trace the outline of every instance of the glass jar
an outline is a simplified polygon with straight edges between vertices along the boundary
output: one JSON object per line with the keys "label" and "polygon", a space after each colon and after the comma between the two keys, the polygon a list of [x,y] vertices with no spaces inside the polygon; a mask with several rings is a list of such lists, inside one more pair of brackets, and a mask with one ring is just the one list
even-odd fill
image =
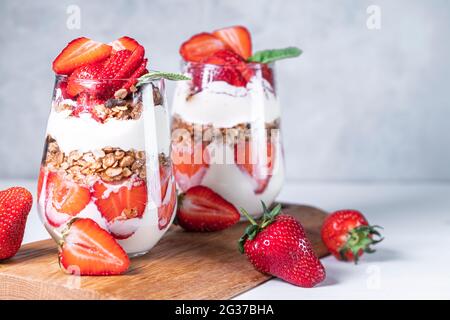
{"label": "glass jar", "polygon": [[183,73],[191,78],[191,81],[179,82],[175,91],[172,112],[172,157],[176,182],[181,192],[185,192],[193,186],[201,185],[209,188],[239,209],[244,208],[256,218],[262,214],[261,200],[269,207],[280,192],[284,179],[284,164],[280,130],[280,106],[276,92],[274,73],[274,65],[251,63],[220,65],[197,63],[183,63],[182,68]]}
{"label": "glass jar", "polygon": [[[117,239],[119,243],[130,256],[137,256],[145,253],[153,247],[167,230],[173,219],[176,205],[176,192],[170,156],[170,137],[168,113],[165,104],[165,89],[163,80],[147,82],[137,87],[133,85],[128,90],[119,89],[110,93],[108,99],[102,99],[88,93],[98,91],[101,86],[108,88],[121,88],[128,80],[79,80],[69,82],[67,76],[56,76],[50,115],[48,121],[45,144],[38,184],[38,209],[42,222],[55,241],[59,242],[66,226],[73,218],[88,218],[93,220]],[[79,85],[84,91],[74,96],[69,93],[79,91]]]}

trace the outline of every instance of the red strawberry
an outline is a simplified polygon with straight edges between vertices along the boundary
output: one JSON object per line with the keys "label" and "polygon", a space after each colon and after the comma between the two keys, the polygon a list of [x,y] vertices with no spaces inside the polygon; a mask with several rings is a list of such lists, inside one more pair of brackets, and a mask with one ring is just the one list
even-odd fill
{"label": "red strawberry", "polygon": [[274,92],[275,92],[275,81],[272,67],[266,64],[261,64],[261,68],[262,78],[266,80],[271,86]]}
{"label": "red strawberry", "polygon": [[252,54],[252,44],[250,32],[246,28],[242,26],[234,26],[232,27],[224,28],[214,31],[213,35],[222,40],[229,47],[236,53],[240,55],[243,59],[247,60]]}
{"label": "red strawberry", "polygon": [[250,69],[242,58],[231,50],[221,50],[216,52],[211,56],[203,60],[204,63],[209,64],[214,64],[220,66],[212,70],[214,73],[212,77],[214,81],[225,81],[230,84],[236,86],[246,86],[247,82],[250,80],[254,73],[252,69]]}
{"label": "red strawberry", "polygon": [[47,195],[45,213],[47,220],[51,226],[58,227],[80,213],[88,204],[90,201],[90,191],[87,187],[80,185],[73,181],[63,177],[61,174],[54,172],[49,172],[47,178],[46,191]]}
{"label": "red strawberry", "polygon": [[121,87],[124,89],[129,90],[131,86],[136,84],[138,80],[138,78],[147,73],[148,73],[148,69],[147,71],[146,67],[148,60],[148,59],[144,59],[141,64],[133,73],[130,77],[128,81]]}
{"label": "red strawberry", "polygon": [[106,59],[110,55],[112,48],[111,46],[83,37],[72,40],[53,61],[53,69],[55,73],[68,75],[77,68],[83,65],[99,62]]}
{"label": "red strawberry", "polygon": [[147,187],[145,181],[138,178],[130,178],[122,184],[109,184],[102,181],[96,182],[93,187],[93,195],[95,199],[95,203],[102,216],[107,222],[109,230],[116,238],[123,239],[130,237],[137,230],[138,226],[133,219],[139,219],[143,217],[147,202]]}
{"label": "red strawberry", "polygon": [[20,187],[13,187],[0,192],[0,260],[11,258],[18,252],[22,242],[27,218],[32,206],[32,196],[30,192],[24,188]]}
{"label": "red strawberry", "polygon": [[188,40],[181,45],[180,50],[181,55],[185,61],[196,62],[200,62],[211,55],[220,50],[226,49],[227,45],[222,41],[216,37],[209,33],[201,33],[193,36]]}
{"label": "red strawberry", "polygon": [[244,210],[241,212],[252,222],[246,229],[245,233],[239,241],[239,248],[241,252],[246,254],[248,258],[255,268],[261,272],[273,275],[295,285],[303,287],[312,287],[325,280],[325,269],[315,254],[311,245],[301,224],[292,216],[281,214],[281,205],[276,206],[272,211],[268,211],[263,203],[264,210],[264,214],[259,224]]}
{"label": "red strawberry", "polygon": [[102,276],[117,275],[125,273],[129,267],[130,263],[129,259],[126,253],[111,235],[100,227],[97,223],[90,219],[74,219],[69,223],[68,227],[63,233],[63,240],[60,247],[59,258],[60,266],[66,273],[84,276]]}
{"label": "red strawberry", "polygon": [[105,100],[96,97],[86,92],[81,92],[77,98],[77,104],[72,111],[72,115],[78,117],[82,113],[90,113],[93,119],[101,123],[106,119],[106,114],[99,114],[94,107],[97,105],[105,104]]}
{"label": "red strawberry", "polygon": [[160,230],[165,229],[169,224],[172,218],[176,204],[177,196],[176,188],[174,182],[171,178],[169,182],[170,187],[167,187],[165,192],[162,198],[162,203],[160,207],[158,207],[158,226]]}
{"label": "red strawberry", "polygon": [[122,50],[117,52],[104,62],[102,70],[99,75],[99,79],[107,79],[96,87],[96,91],[97,95],[107,98],[111,96],[117,90],[126,84],[125,79],[129,79],[134,73],[138,69],[142,68],[142,64],[144,60],[145,49],[141,46],[137,46],[134,51],[128,50]]}
{"label": "red strawberry", "polygon": [[45,177],[46,171],[44,167],[45,166],[41,166],[40,168],[38,180],[37,185],[37,194],[38,200],[41,195],[41,193]]}
{"label": "red strawberry", "polygon": [[199,185],[203,179],[209,167],[209,154],[206,148],[203,147],[202,144],[196,144],[194,147],[190,146],[185,146],[181,144],[174,144],[172,147],[172,159],[175,178],[179,187],[183,192],[194,186]]}
{"label": "red strawberry", "polygon": [[84,91],[85,92],[95,93],[95,82],[98,78],[102,69],[102,63],[96,63],[94,64],[88,64],[75,69],[69,77],[67,81],[67,93],[73,97]]}
{"label": "red strawberry", "polygon": [[[359,258],[364,252],[369,253],[376,252],[370,247],[382,240],[380,233],[375,229],[379,226],[370,226],[361,212],[354,210],[341,210],[333,213],[327,217],[322,227],[321,233],[322,239],[327,248],[336,258],[340,260],[357,262]],[[376,235],[378,239],[374,239]]]}
{"label": "red strawberry", "polygon": [[124,36],[114,41],[109,44],[112,48],[112,52],[113,54],[116,52],[123,50],[128,50],[133,51],[140,45],[136,40],[132,38],[127,36]]}
{"label": "red strawberry", "polygon": [[202,232],[209,231],[217,231],[225,229],[237,223],[240,219],[240,215],[237,209],[232,204],[210,189],[203,186],[196,186],[189,189],[187,192],[180,195],[179,200],[177,214],[177,221],[180,226],[189,231],[198,231]]}
{"label": "red strawberry", "polygon": [[266,188],[272,175],[274,166],[275,147],[271,142],[267,142],[266,150],[263,150],[264,145],[258,144],[253,145],[251,141],[247,141],[241,142],[235,145],[235,150],[234,155],[236,164],[240,169],[251,177],[255,183],[254,191],[257,194],[263,193]]}

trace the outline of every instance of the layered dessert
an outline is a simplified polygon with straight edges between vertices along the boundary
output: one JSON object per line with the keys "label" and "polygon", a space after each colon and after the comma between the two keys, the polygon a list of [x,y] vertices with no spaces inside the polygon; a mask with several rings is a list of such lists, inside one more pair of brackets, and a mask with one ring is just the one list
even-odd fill
{"label": "layered dessert", "polygon": [[183,61],[183,72],[193,80],[178,84],[174,97],[172,112],[172,156],[176,181],[181,192],[186,193],[190,188],[200,185],[208,188],[238,208],[245,207],[252,216],[261,215],[261,200],[269,206],[280,192],[284,178],[283,154],[280,139],[280,120],[281,110],[276,92],[273,60],[298,55],[297,49],[293,48],[252,53],[251,35],[245,27],[237,26],[217,30],[211,33],[202,33],[195,35],[181,45],[180,51]]}
{"label": "layered dessert", "polygon": [[139,78],[148,73],[144,49],[137,41],[128,37],[123,37],[109,44],[104,44],[85,38],[78,38],[69,43],[53,63],[53,69],[57,75],[51,110],[48,122],[44,152],[38,186],[38,197],[39,211],[45,226],[54,239],[59,241],[67,224],[77,218],[90,218],[111,234],[129,255],[137,255],[147,252],[161,237],[172,222],[176,205],[176,192],[170,156],[170,136],[168,115],[165,103],[163,80],[138,82]]}

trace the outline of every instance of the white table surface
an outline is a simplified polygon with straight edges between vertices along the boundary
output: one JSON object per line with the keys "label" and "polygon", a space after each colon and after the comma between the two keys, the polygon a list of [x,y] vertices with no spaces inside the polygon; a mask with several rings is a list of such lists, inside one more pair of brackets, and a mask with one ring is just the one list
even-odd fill
{"label": "white table surface", "polygon": [[[328,257],[322,260],[327,272],[327,280],[317,287],[310,289],[299,288],[276,279],[267,282],[239,296],[235,299],[415,299],[450,299],[450,184],[438,183],[394,184],[316,183],[305,183],[299,184],[287,183],[279,197],[280,201],[315,205],[329,211],[346,208],[355,208],[361,210],[366,216],[370,223],[384,226],[383,233],[386,239],[378,245],[377,253],[370,255],[365,255],[357,266],[350,263],[339,262],[333,257]],[[24,243],[49,238],[39,219],[34,205],[28,221],[24,239]],[[36,191],[35,181],[3,180],[0,184],[0,190],[13,185],[20,185]]]}

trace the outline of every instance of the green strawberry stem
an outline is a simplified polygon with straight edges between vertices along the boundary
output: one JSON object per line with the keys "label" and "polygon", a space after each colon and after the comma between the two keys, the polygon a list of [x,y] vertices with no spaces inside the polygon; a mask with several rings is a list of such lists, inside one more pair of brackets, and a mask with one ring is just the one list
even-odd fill
{"label": "green strawberry stem", "polygon": [[[367,253],[374,253],[375,251],[371,246],[376,244],[380,242],[384,239],[378,231],[376,230],[377,228],[382,229],[382,227],[376,225],[372,226],[363,225],[353,229],[348,232],[348,237],[347,241],[343,247],[339,251],[342,260],[348,260],[347,255],[350,251],[353,256],[355,264],[357,264],[359,259],[359,254],[361,251]],[[373,239],[374,236],[378,237],[378,239]]]}
{"label": "green strawberry stem", "polygon": [[255,53],[250,57],[249,57],[247,61],[250,62],[262,63],[267,64],[278,60],[297,57],[302,54],[302,50],[296,47],[289,47],[285,48],[279,49],[274,49],[259,51]]}
{"label": "green strawberry stem", "polygon": [[281,211],[281,204],[279,204],[271,210],[268,209],[264,202],[262,202],[263,212],[264,212],[262,217],[259,221],[259,223],[254,220],[251,216],[246,210],[242,208],[240,209],[243,215],[250,221],[250,225],[247,226],[245,230],[244,235],[239,239],[238,244],[239,251],[244,254],[244,244],[247,239],[252,240],[257,236],[257,234],[263,230],[274,221],[276,217]]}

